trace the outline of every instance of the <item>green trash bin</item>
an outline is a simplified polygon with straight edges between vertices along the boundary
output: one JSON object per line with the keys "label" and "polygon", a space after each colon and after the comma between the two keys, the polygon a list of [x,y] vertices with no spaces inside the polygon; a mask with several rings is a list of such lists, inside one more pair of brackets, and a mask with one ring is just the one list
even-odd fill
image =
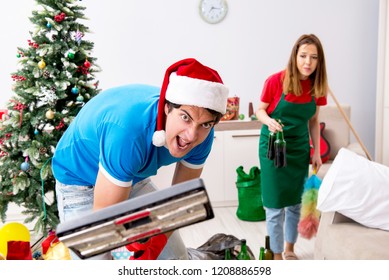
{"label": "green trash bin", "polygon": [[237,217],[242,220],[249,221],[262,221],[266,219],[265,211],[263,205],[261,194],[260,177],[260,170],[257,166],[253,166],[250,170],[249,174],[245,173],[243,166],[239,166],[236,170],[237,174],[237,178],[236,185],[238,192],[238,207],[236,213]]}

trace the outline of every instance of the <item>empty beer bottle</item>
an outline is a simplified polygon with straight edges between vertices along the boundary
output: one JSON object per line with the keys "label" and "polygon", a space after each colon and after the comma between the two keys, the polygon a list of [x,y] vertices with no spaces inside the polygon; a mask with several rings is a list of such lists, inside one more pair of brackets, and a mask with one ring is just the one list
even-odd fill
{"label": "empty beer bottle", "polygon": [[265,244],[264,259],[267,260],[274,260],[274,254],[270,247],[270,238],[271,237],[267,236],[265,238]]}
{"label": "empty beer bottle", "polygon": [[265,260],[265,248],[264,247],[260,247],[259,260]]}
{"label": "empty beer bottle", "polygon": [[248,253],[247,248],[246,240],[244,239],[242,239],[241,242],[241,248],[239,254],[237,256],[237,260],[249,260],[251,259]]}
{"label": "empty beer bottle", "polygon": [[231,260],[232,259],[231,256],[231,252],[230,248],[226,248],[225,251],[225,258],[223,259],[227,260]]}
{"label": "empty beer bottle", "polygon": [[276,139],[274,143],[275,154],[274,163],[275,167],[279,168],[284,167],[285,167],[287,162],[286,157],[286,141],[284,140],[284,136],[282,131],[278,131],[276,135]]}
{"label": "empty beer bottle", "polygon": [[274,143],[276,139],[276,136],[274,132],[269,132],[268,146],[267,153],[267,158],[271,160],[273,160],[275,156],[275,152]]}

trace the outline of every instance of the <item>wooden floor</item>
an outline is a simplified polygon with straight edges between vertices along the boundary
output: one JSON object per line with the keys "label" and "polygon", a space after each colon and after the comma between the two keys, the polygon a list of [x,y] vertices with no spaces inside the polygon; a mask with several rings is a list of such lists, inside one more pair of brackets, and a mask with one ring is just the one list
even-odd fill
{"label": "wooden floor", "polygon": [[[248,245],[257,259],[258,257],[260,247],[265,245],[265,237],[267,233],[266,228],[265,221],[257,222],[249,222],[238,219],[236,215],[236,207],[213,207],[215,218],[186,227],[180,229],[180,233],[185,243],[187,248],[196,248],[202,245],[211,237],[215,234],[220,233],[230,234],[240,239],[246,239]],[[310,240],[300,237],[299,237],[295,246],[295,252],[300,260],[312,260],[313,257],[315,237]]]}

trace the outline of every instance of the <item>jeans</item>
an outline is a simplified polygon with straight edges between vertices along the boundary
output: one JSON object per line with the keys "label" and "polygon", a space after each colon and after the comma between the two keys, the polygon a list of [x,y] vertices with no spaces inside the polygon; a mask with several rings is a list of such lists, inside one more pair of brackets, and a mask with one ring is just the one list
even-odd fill
{"label": "jeans", "polygon": [[[93,209],[94,191],[93,186],[86,186],[66,185],[56,181],[56,192],[59,216],[61,222],[67,221],[76,218],[80,218],[80,216],[87,214],[92,213]],[[180,235],[178,230],[175,230],[168,240],[166,245],[159,256],[157,260],[165,260],[188,259],[187,249]],[[140,182],[139,182],[132,187],[131,193],[129,199],[158,190],[157,187],[152,183],[150,179],[146,179]],[[111,253],[107,252],[89,259],[112,259]],[[80,259],[72,251],[71,253],[72,259]]]}
{"label": "jeans", "polygon": [[266,212],[266,224],[268,233],[270,237],[270,247],[275,254],[281,254],[284,250],[284,241],[293,244],[295,244],[297,240],[298,234],[297,228],[300,217],[301,204],[295,205],[279,209],[273,208],[265,208]]}

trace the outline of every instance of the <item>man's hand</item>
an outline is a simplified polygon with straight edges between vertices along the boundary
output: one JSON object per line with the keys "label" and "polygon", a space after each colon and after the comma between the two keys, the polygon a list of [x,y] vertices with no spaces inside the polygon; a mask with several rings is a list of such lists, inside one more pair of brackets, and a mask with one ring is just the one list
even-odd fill
{"label": "man's hand", "polygon": [[134,253],[134,255],[130,257],[130,260],[156,260],[162,251],[166,244],[168,239],[166,235],[164,234],[160,234],[151,237],[145,242],[144,243],[138,242],[134,242],[127,245],[126,244],[126,248],[130,251]]}

